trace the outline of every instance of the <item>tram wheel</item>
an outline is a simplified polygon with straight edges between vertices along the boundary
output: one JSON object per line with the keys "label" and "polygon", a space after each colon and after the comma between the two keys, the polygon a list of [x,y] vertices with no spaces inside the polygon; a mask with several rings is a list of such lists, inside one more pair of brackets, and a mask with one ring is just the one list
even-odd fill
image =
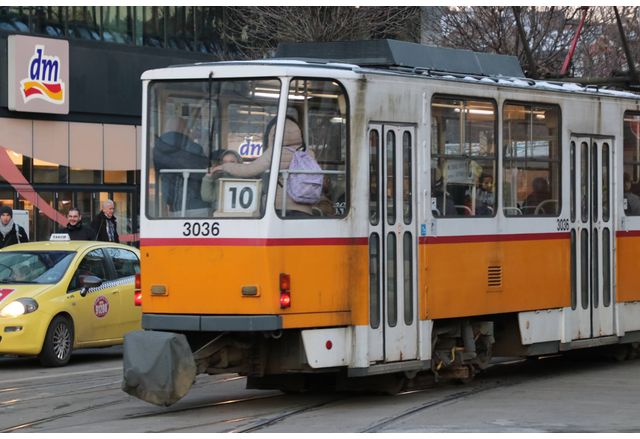
{"label": "tram wheel", "polygon": [[461,384],[468,384],[474,380],[475,374],[475,367],[472,365],[467,365],[460,369],[464,369],[468,370],[466,376],[462,376],[456,379],[457,382]]}

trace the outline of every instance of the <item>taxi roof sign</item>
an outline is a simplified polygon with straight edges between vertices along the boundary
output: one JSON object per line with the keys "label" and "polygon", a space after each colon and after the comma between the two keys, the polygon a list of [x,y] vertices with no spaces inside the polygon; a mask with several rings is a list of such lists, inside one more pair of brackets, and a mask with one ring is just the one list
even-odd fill
{"label": "taxi roof sign", "polygon": [[70,241],[70,235],[67,233],[54,233],[50,235],[50,241]]}

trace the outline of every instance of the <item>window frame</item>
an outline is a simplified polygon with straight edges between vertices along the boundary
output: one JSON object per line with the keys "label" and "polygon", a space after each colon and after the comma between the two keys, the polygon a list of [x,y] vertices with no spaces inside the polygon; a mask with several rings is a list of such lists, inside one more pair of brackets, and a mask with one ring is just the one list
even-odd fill
{"label": "window frame", "polygon": [[[282,216],[275,208],[277,217],[282,220],[302,220],[317,219],[328,220],[343,219],[347,217],[351,206],[350,199],[350,183],[351,171],[350,167],[351,147],[351,129],[350,106],[349,95],[344,85],[336,78],[320,76],[316,77],[312,76],[292,76],[285,82],[284,77],[276,77],[283,82],[283,90],[286,88],[287,93],[285,117],[290,116],[290,110],[295,110],[297,106],[290,106],[289,104],[292,100],[289,98],[293,81],[312,81],[317,82],[324,81],[335,84],[339,88],[344,99],[344,104],[345,130],[344,134],[345,140],[345,161],[344,165],[345,171],[344,175],[345,179],[344,206],[342,214],[338,214],[337,209],[335,215],[324,216],[310,215],[309,217],[295,216]],[[305,125],[300,123],[299,117],[294,117],[298,122],[302,131],[304,145],[309,137],[309,133],[305,131]],[[276,171],[280,176],[280,156],[277,160],[273,157],[272,166],[275,162]],[[322,162],[317,161],[321,168],[326,171]],[[307,112],[307,123],[308,121],[309,112]],[[280,148],[280,155],[282,155],[282,148]],[[322,174],[325,175],[333,175],[331,174]],[[338,202],[335,200],[334,205]],[[296,116],[300,116],[299,112]]]}
{"label": "window frame", "polygon": [[[507,169],[513,169],[513,166],[507,167],[507,163],[525,163],[524,169],[530,169],[525,166],[529,163],[544,163],[548,164],[548,170],[551,176],[553,171],[552,163],[556,164],[558,180],[556,184],[558,196],[556,202],[556,213],[552,214],[537,215],[533,214],[525,214],[522,210],[520,214],[511,214],[506,212],[505,208],[513,209],[518,206],[506,206],[503,198],[501,204],[503,215],[508,218],[557,218],[562,214],[562,210],[563,199],[562,195],[563,189],[563,169],[562,126],[562,109],[560,105],[556,103],[513,100],[508,99],[502,102],[501,115],[501,137],[502,141],[501,150],[501,165],[500,170],[503,178]],[[525,154],[525,159],[514,157],[508,158],[506,153],[507,143],[504,135],[506,127],[505,108],[508,106],[520,106],[531,111],[538,109],[555,109],[557,112],[557,132],[555,138],[557,145],[557,159],[549,158],[554,154],[549,154],[547,160],[539,159],[528,159]],[[507,184],[506,179],[502,178],[502,194],[506,193],[504,186]],[[553,186],[550,181],[549,186],[550,193],[553,195]],[[515,187],[516,193],[519,188]]]}
{"label": "window frame", "polygon": [[[466,154],[438,154],[433,152],[434,145],[437,145],[437,139],[434,139],[433,132],[433,122],[429,130],[430,142],[430,162],[429,167],[431,187],[431,197],[434,198],[433,189],[433,178],[432,173],[435,168],[432,165],[434,160],[439,160],[443,158],[450,159],[462,159],[471,161],[482,162],[493,161],[493,176],[494,196],[493,213],[490,215],[466,215],[457,213],[454,215],[434,215],[431,209],[432,215],[439,219],[448,219],[452,218],[459,219],[480,219],[495,218],[497,214],[499,201],[501,192],[501,188],[498,183],[500,178],[499,143],[499,121],[500,115],[498,103],[495,98],[491,97],[454,95],[455,94],[435,94],[431,97],[430,108],[430,114],[432,122],[434,117],[433,113],[434,101],[437,99],[453,101],[462,101],[466,103],[470,101],[487,103],[492,105],[494,110],[493,133],[493,154],[485,156]],[[461,144],[463,144],[465,139],[461,139]]]}
{"label": "window frame", "polygon": [[[213,219],[217,221],[227,219],[222,217],[200,216],[174,216],[161,214],[162,204],[154,205],[158,202],[160,190],[159,174],[154,166],[152,158],[153,142],[150,140],[158,129],[154,116],[153,109],[155,89],[158,85],[177,84],[207,84],[208,78],[196,78],[186,77],[177,79],[157,79],[149,81],[146,86],[147,104],[144,110],[147,116],[146,133],[147,140],[143,150],[147,160],[145,172],[145,180],[140,183],[144,187],[147,194],[145,201],[145,217],[150,220],[169,220],[173,219],[186,220],[209,220]],[[282,76],[252,76],[250,77],[222,77],[213,79],[213,81],[230,82],[238,81],[242,82],[261,81],[277,81],[280,95],[274,105],[277,119],[282,97],[283,87],[289,85],[287,78]],[[231,219],[261,219],[266,215],[267,207],[265,203],[260,210],[260,215],[253,217],[227,217]],[[211,138],[214,143],[222,145],[219,132]],[[165,110],[167,105],[166,100],[163,104]],[[231,103],[224,108],[225,113]],[[216,113],[220,114],[220,109],[216,108]],[[204,144],[203,149],[208,146]],[[212,129],[216,129],[215,124]],[[208,154],[208,150],[203,151]],[[273,156],[270,167],[274,159]],[[153,182],[151,177],[153,173]]]}
{"label": "window frame", "polygon": [[[627,167],[638,168],[636,177],[638,178],[638,183],[636,183],[640,188],[640,150],[632,151],[638,154],[631,160],[627,160],[625,153],[626,153],[628,136],[626,136],[627,130],[627,118],[631,118],[630,122],[635,122],[640,124],[640,111],[627,110],[623,112],[622,141],[622,162],[621,175],[617,175],[622,183],[622,206],[621,213],[627,217],[634,218],[640,217],[640,213],[636,214],[627,213],[624,208],[624,204],[626,199],[624,177]],[[632,187],[633,187],[634,179],[633,170],[630,175]],[[640,137],[636,141],[636,149],[640,144]],[[630,190],[631,193],[639,197],[640,195]],[[632,130],[630,126],[628,130]]]}

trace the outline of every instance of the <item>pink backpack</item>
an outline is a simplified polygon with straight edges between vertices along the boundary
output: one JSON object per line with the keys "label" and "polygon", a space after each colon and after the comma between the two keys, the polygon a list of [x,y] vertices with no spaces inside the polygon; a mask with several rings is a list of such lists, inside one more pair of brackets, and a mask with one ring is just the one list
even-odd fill
{"label": "pink backpack", "polygon": [[[290,173],[287,182],[287,194],[296,202],[302,204],[315,204],[320,201],[323,183],[323,174],[307,173]],[[284,147],[294,154],[289,166],[289,171],[323,171],[313,156],[313,155],[303,150],[299,150],[289,147]]]}

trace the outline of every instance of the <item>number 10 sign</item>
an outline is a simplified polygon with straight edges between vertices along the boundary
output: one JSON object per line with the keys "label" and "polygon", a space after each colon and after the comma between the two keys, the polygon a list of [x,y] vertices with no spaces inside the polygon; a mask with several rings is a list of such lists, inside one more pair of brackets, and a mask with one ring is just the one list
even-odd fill
{"label": "number 10 sign", "polygon": [[223,178],[218,179],[219,186],[218,209],[213,215],[217,217],[231,216],[240,217],[255,217],[259,216],[260,211],[259,207],[260,205],[259,201],[261,196],[261,180],[251,179]]}

